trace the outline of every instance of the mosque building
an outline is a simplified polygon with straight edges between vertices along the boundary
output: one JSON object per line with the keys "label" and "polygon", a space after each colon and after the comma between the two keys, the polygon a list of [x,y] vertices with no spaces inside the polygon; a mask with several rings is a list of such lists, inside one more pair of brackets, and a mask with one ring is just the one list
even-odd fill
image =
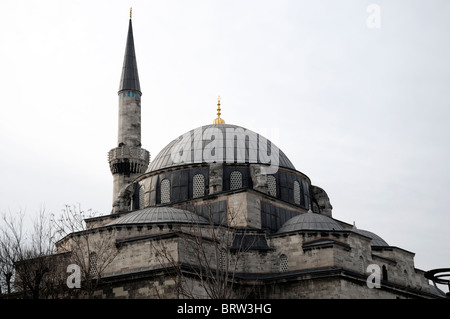
{"label": "mosque building", "polygon": [[180,132],[150,161],[150,152],[143,148],[141,136],[141,91],[135,53],[131,13],[118,95],[119,120],[117,145],[109,151],[108,158],[113,180],[112,210],[110,214],[86,219],[86,229],[63,238],[57,243],[58,255],[75,255],[76,239],[85,236],[84,246],[91,276],[99,278],[89,295],[94,298],[381,298],[437,298],[437,293],[424,276],[424,271],[414,267],[414,253],[392,245],[370,231],[357,228],[352,224],[334,218],[329,197],[324,189],[315,185],[307,175],[297,169],[284,152],[264,136],[243,127],[231,124],[222,118],[220,97],[217,102],[217,117],[204,125],[186,132]]}

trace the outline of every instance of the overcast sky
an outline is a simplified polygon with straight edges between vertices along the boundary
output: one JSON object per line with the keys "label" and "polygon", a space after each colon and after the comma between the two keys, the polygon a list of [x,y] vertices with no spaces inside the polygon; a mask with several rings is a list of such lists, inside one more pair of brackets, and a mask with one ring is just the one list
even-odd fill
{"label": "overcast sky", "polygon": [[0,5],[0,83],[1,87],[0,142],[0,212],[24,211],[31,219],[43,206],[48,213],[58,213],[67,205],[80,204],[82,208],[109,215],[112,204],[112,179],[106,153],[117,145],[118,91],[128,26],[129,8],[133,6],[133,29],[142,95],[142,144],[154,157],[171,140],[194,128],[211,123],[216,116],[217,95],[221,96],[222,116],[228,124],[240,125],[271,138],[297,168],[328,193],[333,207],[333,217],[379,235],[391,245],[416,253],[415,266],[422,270],[450,267],[449,125],[450,113],[449,91],[450,83],[450,2],[446,0],[346,1],[260,1],[193,1],[16,1],[1,0]]}

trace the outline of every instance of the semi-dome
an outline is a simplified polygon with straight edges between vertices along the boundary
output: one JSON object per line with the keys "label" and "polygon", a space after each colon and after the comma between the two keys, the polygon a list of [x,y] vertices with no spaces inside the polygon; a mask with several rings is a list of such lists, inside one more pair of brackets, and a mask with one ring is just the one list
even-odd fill
{"label": "semi-dome", "polygon": [[155,157],[148,167],[147,172],[151,172],[163,169],[186,164],[217,163],[254,163],[265,164],[292,169],[296,170],[292,163],[282,151],[263,136],[243,127],[229,124],[213,124],[204,126],[191,130],[172,141]]}
{"label": "semi-dome", "polygon": [[105,226],[118,225],[143,224],[160,223],[185,223],[206,224],[210,224],[205,218],[193,213],[186,210],[179,209],[170,207],[149,207],[143,209],[128,213],[122,216],[107,224]]}
{"label": "semi-dome", "polygon": [[352,231],[354,232],[370,238],[371,238],[371,246],[389,246],[387,242],[375,233],[366,230],[360,229],[355,228],[357,227],[353,227]]}
{"label": "semi-dome", "polygon": [[282,233],[295,231],[308,230],[317,230],[324,231],[341,230],[345,229],[335,220],[327,216],[316,213],[309,211],[308,213],[304,213],[296,216],[286,221],[278,231],[278,233]]}

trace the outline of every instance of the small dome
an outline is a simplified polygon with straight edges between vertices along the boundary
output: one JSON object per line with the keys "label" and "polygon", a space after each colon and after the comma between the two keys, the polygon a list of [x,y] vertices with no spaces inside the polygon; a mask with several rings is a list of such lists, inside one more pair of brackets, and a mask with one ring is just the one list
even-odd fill
{"label": "small dome", "polygon": [[108,226],[115,225],[134,224],[164,223],[186,223],[209,224],[209,222],[204,218],[186,210],[168,207],[150,207],[128,213],[105,225]]}
{"label": "small dome", "polygon": [[338,222],[331,218],[327,216],[311,212],[307,212],[296,216],[286,221],[278,231],[278,233],[282,233],[287,232],[305,230],[321,230],[325,231],[340,230],[345,230]]}
{"label": "small dome", "polygon": [[368,237],[372,239],[371,244],[371,246],[389,246],[387,242],[379,236],[371,232],[366,230],[358,229],[355,227],[353,227],[352,231],[362,235]]}

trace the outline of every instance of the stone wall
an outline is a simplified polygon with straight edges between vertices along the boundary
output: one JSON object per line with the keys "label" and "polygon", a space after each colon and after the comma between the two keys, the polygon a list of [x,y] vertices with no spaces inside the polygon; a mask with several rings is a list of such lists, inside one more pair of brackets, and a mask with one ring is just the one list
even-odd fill
{"label": "stone wall", "polygon": [[104,285],[94,293],[94,298],[107,299],[168,299],[179,298],[180,294],[177,278],[160,273],[158,276],[152,276],[148,278],[139,278],[134,280],[120,281],[112,282]]}
{"label": "stone wall", "polygon": [[[244,234],[254,232],[266,239],[268,246],[230,253],[227,244],[226,259],[233,264],[229,270],[237,273],[239,278],[246,285],[254,284],[260,291],[259,296],[267,298],[402,298],[414,295],[417,291],[429,292],[429,285],[422,272],[414,268],[414,253],[395,247],[372,247],[370,238],[354,232],[350,229],[335,231],[300,231],[286,234],[266,233],[261,230],[261,201],[292,211],[293,205],[285,202],[271,201],[269,196],[249,189],[229,192],[226,197],[213,197],[200,199],[190,203],[193,208],[221,202],[228,217],[229,226],[236,226]],[[176,276],[169,274],[161,268],[179,261],[185,264],[197,264],[199,249],[203,249],[210,267],[218,269],[220,257],[209,226],[203,227],[173,224],[154,224],[105,227],[87,231],[91,239],[99,241],[112,236],[109,241],[115,245],[117,256],[104,272],[109,285],[97,293],[99,297],[138,298],[155,298],[163,296],[167,298],[178,296]],[[367,266],[377,264],[382,269],[386,269],[387,277],[382,279],[383,289],[368,289],[366,281],[368,275]],[[206,238],[202,247],[189,246],[186,235],[180,233],[193,233],[201,231]],[[194,278],[189,278],[189,283],[196,295],[201,296],[206,292]],[[92,220],[92,225],[102,225],[101,218]],[[223,244],[225,236],[222,232],[219,242]],[[66,240],[64,247],[68,250],[70,240]],[[230,228],[229,236],[233,235],[235,230]],[[111,220],[110,215],[103,220]],[[231,218],[232,212],[237,215]],[[408,293],[409,289],[416,292]]]}

